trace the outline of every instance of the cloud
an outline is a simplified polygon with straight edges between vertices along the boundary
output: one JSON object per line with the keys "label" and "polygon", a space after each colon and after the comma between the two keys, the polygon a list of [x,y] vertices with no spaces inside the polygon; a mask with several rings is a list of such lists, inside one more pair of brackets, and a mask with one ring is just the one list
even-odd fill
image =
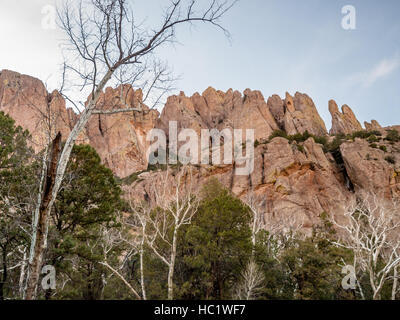
{"label": "cloud", "polygon": [[350,76],[347,80],[354,85],[360,84],[365,87],[369,87],[379,80],[393,73],[396,69],[400,67],[400,56],[396,54],[396,56],[390,59],[384,59],[382,60],[367,72],[363,72],[354,74]]}

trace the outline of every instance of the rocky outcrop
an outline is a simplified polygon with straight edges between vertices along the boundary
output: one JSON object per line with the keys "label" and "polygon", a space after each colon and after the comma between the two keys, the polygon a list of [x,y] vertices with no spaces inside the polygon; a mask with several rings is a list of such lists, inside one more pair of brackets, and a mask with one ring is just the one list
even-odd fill
{"label": "rocky outcrop", "polygon": [[399,144],[394,146],[388,143],[379,143],[385,148],[379,149],[364,140],[358,138],[353,142],[347,142],[341,145],[340,149],[348,175],[355,188],[359,190],[366,190],[378,194],[382,193],[387,197],[400,196],[400,153]]}
{"label": "rocky outcrop", "polygon": [[342,106],[342,112],[340,112],[336,103],[334,100],[329,100],[329,110],[331,114],[332,118],[332,127],[329,133],[334,135],[339,134],[349,134],[353,132],[362,130],[362,127],[349,106],[345,105]]}
{"label": "rocky outcrop", "polygon": [[[302,226],[309,231],[314,224],[319,222],[319,216],[324,212],[340,215],[341,210],[352,195],[351,191],[347,188],[343,176],[332,157],[324,153],[321,146],[311,138],[304,143],[302,151],[286,139],[277,137],[273,139],[270,143],[257,147],[255,154],[255,170],[249,177],[234,176],[234,168],[230,165],[214,167],[210,166],[193,167],[191,178],[193,179],[192,184],[198,190],[210,179],[215,178],[241,198],[245,200],[251,189],[257,195],[267,200],[264,205],[265,220],[274,223],[288,223]],[[141,174],[136,181],[125,187],[128,194],[141,200],[153,198],[154,189],[165,178],[166,172],[160,171]]]}
{"label": "rocky outcrop", "polygon": [[312,134],[318,136],[322,136],[327,134],[327,131],[324,122],[318,113],[314,103],[308,95],[297,92],[293,98],[290,94],[286,93],[285,104],[284,129],[288,135],[293,135],[297,133],[303,133],[307,131]]}
{"label": "rocky outcrop", "polygon": [[[237,169],[236,164],[192,166],[192,184],[199,190],[209,179],[216,178],[240,198],[245,199],[250,191],[265,199],[265,220],[277,223],[301,225],[309,231],[323,212],[340,215],[355,190],[362,189],[376,193],[383,192],[387,197],[400,196],[400,142],[393,138],[386,140],[386,130],[400,130],[400,126],[382,128],[377,121],[365,122],[366,131],[380,131],[369,140],[347,137],[338,150],[332,153],[311,138],[304,142],[296,142],[280,137],[269,139],[274,130],[283,130],[287,135],[308,132],[316,136],[326,136],[331,143],[335,137],[328,137],[326,128],[310,96],[297,92],[293,97],[287,92],[284,99],[276,95],[270,96],[266,102],[261,92],[248,89],[241,93],[231,89],[225,92],[209,88],[201,94],[197,93],[188,98],[183,92],[169,97],[161,114],[143,104],[142,92],[126,84],[116,88],[107,88],[100,98],[96,108],[109,111],[115,108],[134,108],[140,106],[144,112],[117,113],[109,115],[99,114],[93,115],[85,129],[78,138],[78,143],[88,143],[96,149],[104,163],[118,176],[123,179],[128,197],[152,201],[154,188],[162,182],[165,172],[148,167],[147,151],[149,144],[145,139],[151,128],[163,129],[168,138],[169,121],[176,121],[179,129],[193,129],[200,135],[201,129],[254,129],[256,143],[253,173],[245,176],[236,175]],[[48,138],[48,132],[52,138],[59,130],[66,138],[79,117],[72,109],[67,109],[63,97],[56,91],[49,94],[40,80],[4,69],[0,74],[0,110],[10,114],[18,124],[32,133],[31,143],[37,152],[43,148]],[[332,116],[331,134],[347,134],[363,129],[352,111],[346,104],[340,112],[335,101],[331,100],[328,108]]]}
{"label": "rocky outcrop", "polygon": [[177,121],[178,129],[183,128],[188,128],[193,129],[200,134],[200,129],[210,129],[214,128],[220,130],[225,128],[238,129],[255,129],[255,139],[259,140],[266,139],[270,136],[273,131],[279,128],[263,96],[260,91],[252,91],[248,89],[244,91],[243,95],[239,92],[231,89],[226,92],[218,91],[210,87],[201,94],[196,93],[190,97],[186,97],[182,91],[179,95],[169,97],[166,104],[156,125],[157,128],[162,129],[168,134],[169,121]]}
{"label": "rocky outcrop", "polygon": [[372,120],[371,123],[365,121],[364,124],[366,130],[369,131],[380,131],[382,128],[380,124],[375,120]]}
{"label": "rocky outcrop", "polygon": [[120,177],[125,177],[135,172],[147,169],[148,163],[146,156],[146,152],[149,144],[146,140],[147,133],[154,127],[159,114],[156,110],[150,110],[146,105],[142,104],[142,94],[141,90],[134,90],[129,84],[115,89],[107,88],[100,98],[96,108],[100,110],[106,110],[141,107],[144,112],[125,112],[108,115],[102,114],[93,115],[89,121],[85,131],[88,143],[96,149],[105,165],[112,169],[115,174]]}
{"label": "rocky outcrop", "polygon": [[280,129],[284,131],[289,135],[293,135],[299,133],[303,133],[307,131],[312,134],[319,136],[326,135],[327,131],[324,123],[322,119],[319,115],[314,103],[308,95],[297,92],[293,98],[288,92],[283,101],[279,96],[274,95],[269,98],[267,104],[270,111],[274,117]]}
{"label": "rocky outcrop", "polygon": [[54,138],[59,130],[65,138],[69,133],[72,125],[73,119],[71,111],[66,110],[65,101],[61,95],[56,91],[49,94],[41,81],[32,77],[7,70],[2,70],[0,74],[0,110],[11,116],[15,120],[17,125],[19,125],[31,133],[31,137],[30,144],[36,152],[42,150],[49,140]]}

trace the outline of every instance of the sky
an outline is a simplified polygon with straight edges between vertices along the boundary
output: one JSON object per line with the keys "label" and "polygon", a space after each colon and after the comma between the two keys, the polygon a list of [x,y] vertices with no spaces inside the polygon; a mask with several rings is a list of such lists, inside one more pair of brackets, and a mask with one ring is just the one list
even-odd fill
{"label": "sky", "polygon": [[[383,125],[400,124],[400,18],[400,0],[241,0],[227,13],[222,22],[232,35],[228,40],[222,31],[204,24],[178,28],[177,32],[179,44],[162,49],[158,53],[161,58],[167,61],[181,79],[176,83],[177,92],[183,91],[188,95],[203,91],[209,86],[225,91],[231,88],[242,92],[247,88],[261,91],[266,99],[274,93],[284,97],[286,91],[293,94],[297,91],[308,94],[314,101],[328,128],[332,125],[328,109],[328,100],[335,99],[339,106],[347,104],[352,108],[361,123],[375,119]],[[10,1],[0,0],[0,69],[8,69],[37,77],[46,83],[50,91],[58,86],[62,58],[60,43],[63,35],[58,28],[53,29],[47,17],[56,0],[22,0]],[[135,13],[149,25],[157,22],[163,6],[168,4],[168,0],[132,0]],[[355,8],[355,29],[343,29],[342,20],[348,15],[341,10],[346,4]]]}

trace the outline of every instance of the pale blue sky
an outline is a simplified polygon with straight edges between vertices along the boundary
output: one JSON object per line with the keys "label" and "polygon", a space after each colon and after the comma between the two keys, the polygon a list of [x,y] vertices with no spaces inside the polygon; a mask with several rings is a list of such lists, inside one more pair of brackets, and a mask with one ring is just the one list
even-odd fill
{"label": "pale blue sky", "polygon": [[[261,90],[266,99],[275,92],[283,97],[286,90],[293,94],[298,91],[307,93],[312,97],[329,129],[331,124],[328,109],[328,100],[334,98],[339,105],[348,104],[354,111],[360,121],[376,119],[383,125],[400,124],[400,4],[400,0],[241,0],[227,15],[223,21],[233,36],[230,43],[221,32],[209,26],[197,25],[189,30],[179,29],[178,34],[181,44],[160,53],[183,79],[176,86],[188,95],[203,91],[209,86],[225,91],[230,88],[242,91],[247,88]],[[21,0],[0,2],[0,37],[2,44],[0,52],[0,69],[10,69],[35,76],[47,81],[50,88],[54,82],[60,57],[58,45],[59,34],[56,30],[41,30],[41,8],[47,4],[52,4],[55,0]],[[143,1],[135,0],[135,6],[140,17],[147,16],[149,23],[155,20],[161,4],[166,4],[166,0]],[[357,30],[344,30],[341,26],[342,15],[341,10],[344,5],[352,5],[356,8]]]}

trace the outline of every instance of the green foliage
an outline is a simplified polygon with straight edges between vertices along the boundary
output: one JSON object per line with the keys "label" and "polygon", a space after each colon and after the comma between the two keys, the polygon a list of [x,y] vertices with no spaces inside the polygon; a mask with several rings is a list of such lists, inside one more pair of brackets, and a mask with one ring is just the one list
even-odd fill
{"label": "green foliage", "polygon": [[285,131],[281,130],[276,130],[269,136],[269,140],[271,140],[277,137],[281,137],[289,140],[288,137],[287,133]]}
{"label": "green foliage", "polygon": [[368,139],[372,136],[375,136],[373,132],[370,132],[365,130],[361,130],[361,131],[352,132],[351,137],[354,141],[355,138]]}
{"label": "green foliage", "polygon": [[[46,258],[47,262],[55,266],[60,277],[68,277],[70,281],[64,289],[56,291],[56,298],[89,299],[100,299],[104,287],[102,275],[109,273],[98,263],[103,261],[102,232],[106,230],[118,229],[120,227],[116,220],[118,213],[122,206],[121,191],[111,171],[101,164],[100,158],[94,149],[87,145],[76,145],[73,149],[60,192],[55,203],[52,215],[54,223],[50,226],[49,243],[49,253]],[[116,248],[109,255],[110,260],[116,260],[122,249]]]}
{"label": "green foliage", "polygon": [[378,136],[372,135],[368,137],[367,141],[371,143],[378,142],[379,140],[381,140],[376,137]]}
{"label": "green foliage", "polygon": [[296,239],[293,243],[284,253],[282,259],[282,263],[289,277],[291,285],[293,289],[293,298],[302,300],[329,299],[336,299],[349,298],[347,293],[342,289],[340,284],[343,277],[341,273],[341,269],[340,265],[345,254],[342,250],[332,245],[329,241],[314,234],[311,238],[301,239]]}
{"label": "green foliage", "polygon": [[303,134],[298,133],[294,135],[287,135],[285,131],[280,130],[276,130],[270,135],[269,140],[271,140],[276,137],[281,137],[287,139],[290,143],[295,142],[300,143],[304,142],[310,138],[313,138],[316,143],[321,144],[325,147],[328,143],[328,141],[327,137],[323,136],[316,136],[311,134],[307,131],[306,130]]}
{"label": "green foliage", "polygon": [[387,134],[385,138],[385,140],[392,142],[399,142],[400,140],[400,135],[398,131],[396,130],[387,130]]}
{"label": "green foliage", "polygon": [[202,193],[202,200],[198,211],[192,223],[181,235],[182,245],[179,270],[181,268],[180,283],[180,297],[186,299],[230,299],[232,295],[232,287],[238,281],[238,277],[248,260],[251,250],[250,214],[248,209],[240,200],[236,198],[227,190],[222,187],[218,181],[214,180],[204,186]]}
{"label": "green foliage", "polygon": [[15,126],[14,120],[0,111],[0,267],[2,271],[0,274],[0,300],[12,295],[18,290],[18,280],[14,272],[10,272],[8,268],[20,262],[21,258],[18,253],[14,253],[18,247],[26,245],[29,241],[28,234],[24,232],[24,228],[29,228],[31,222],[30,219],[33,206],[32,200],[32,195],[35,195],[37,188],[35,184],[35,166],[31,163],[30,159],[33,153],[31,149],[27,145],[28,132],[19,127]]}
{"label": "green foliage", "polygon": [[385,152],[387,152],[387,147],[382,145],[378,147],[380,148],[379,149]]}
{"label": "green foliage", "polygon": [[300,145],[297,145],[297,147],[298,151],[302,152],[306,151],[305,150],[304,146]]}
{"label": "green foliage", "polygon": [[388,163],[393,164],[397,163],[396,162],[395,158],[392,156],[388,156],[386,157],[385,158],[385,159]]}

